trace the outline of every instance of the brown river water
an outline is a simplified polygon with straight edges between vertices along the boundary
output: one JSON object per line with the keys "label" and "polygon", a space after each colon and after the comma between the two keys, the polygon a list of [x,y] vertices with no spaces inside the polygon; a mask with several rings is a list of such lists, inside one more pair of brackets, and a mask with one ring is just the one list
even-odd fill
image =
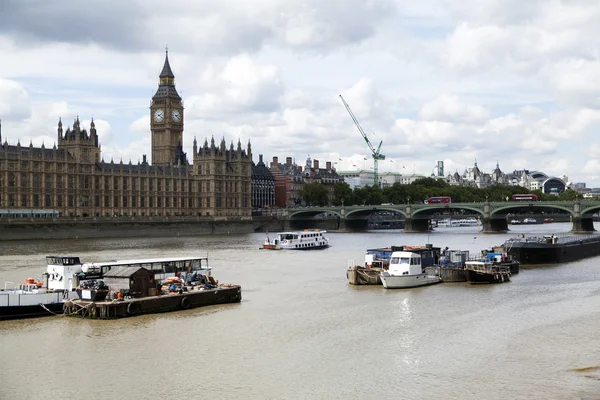
{"label": "brown river water", "polygon": [[87,261],[208,254],[216,280],[242,285],[242,303],[108,321],[84,320],[60,316],[26,320],[0,322],[0,399],[258,399],[600,399],[600,256],[557,266],[526,267],[507,284],[485,285],[450,283],[405,290],[389,290],[375,286],[350,286],[344,274],[350,259],[361,264],[366,248],[400,244],[440,246],[477,252],[522,232],[527,234],[567,232],[569,224],[515,226],[510,234],[479,234],[476,227],[442,228],[431,234],[406,234],[399,231],[375,231],[364,233],[329,233],[331,248],[304,252],[258,250],[265,234],[123,239],[0,242],[0,283],[42,276],[46,254],[76,255]]}

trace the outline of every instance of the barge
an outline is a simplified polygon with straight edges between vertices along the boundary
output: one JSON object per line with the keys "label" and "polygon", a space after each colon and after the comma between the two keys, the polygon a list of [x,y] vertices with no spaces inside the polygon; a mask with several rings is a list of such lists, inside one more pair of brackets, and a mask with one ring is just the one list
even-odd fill
{"label": "barge", "polygon": [[196,287],[169,293],[138,298],[118,299],[99,301],[94,301],[79,299],[67,301],[65,305],[65,315],[96,319],[117,319],[147,314],[177,311],[212,305],[231,303],[238,303],[242,300],[241,285],[222,285],[212,288]]}
{"label": "barge", "polygon": [[511,275],[509,267],[497,264],[487,261],[467,261],[465,264],[465,269],[467,272],[468,282],[473,283],[496,283],[509,282]]}
{"label": "barge", "polygon": [[547,235],[540,237],[521,237],[507,240],[504,245],[506,253],[522,264],[551,264],[569,262],[589,257],[600,255],[600,235],[595,235],[566,235],[562,236],[552,235]]}
{"label": "barge", "polygon": [[208,265],[208,257],[184,257],[126,260],[87,264],[85,270],[89,274],[96,274],[96,279],[87,279],[85,285],[77,286],[78,299],[65,302],[64,314],[101,319],[113,319],[153,313],[169,312],[210,305],[241,302],[241,287],[237,285],[221,284],[211,276],[212,267]]}

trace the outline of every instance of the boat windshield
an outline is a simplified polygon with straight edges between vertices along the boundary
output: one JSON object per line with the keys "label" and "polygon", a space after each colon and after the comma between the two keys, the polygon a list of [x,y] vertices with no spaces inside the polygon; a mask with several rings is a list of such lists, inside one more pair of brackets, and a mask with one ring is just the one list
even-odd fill
{"label": "boat windshield", "polygon": [[368,250],[367,253],[369,255],[373,255],[375,259],[388,259],[390,256],[392,252],[393,251],[374,250]]}
{"label": "boat windshield", "polygon": [[392,257],[391,262],[391,264],[410,264],[410,258],[406,257]]}

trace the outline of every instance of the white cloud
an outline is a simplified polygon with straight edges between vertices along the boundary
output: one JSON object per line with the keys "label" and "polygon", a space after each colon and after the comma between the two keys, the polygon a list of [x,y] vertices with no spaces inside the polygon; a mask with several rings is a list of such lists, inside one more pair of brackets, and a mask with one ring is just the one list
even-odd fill
{"label": "white cloud", "polygon": [[29,96],[23,87],[19,83],[12,80],[0,79],[0,118],[4,118],[6,120],[21,120],[29,118],[31,115],[31,106]]}
{"label": "white cloud", "polygon": [[[185,108],[184,150],[190,159],[194,136],[201,145],[205,138],[226,139],[227,144],[252,141],[256,161],[260,152],[266,159],[292,157],[302,165],[309,155],[323,163],[338,160],[338,169],[372,168],[371,152],[337,96],[342,93],[371,141],[387,157],[379,169],[430,174],[436,161],[445,160],[447,172],[461,171],[475,163],[489,173],[498,161],[503,170],[532,169],[588,182],[588,186],[600,185],[598,131],[600,127],[600,3],[589,0],[560,1],[476,0],[424,0],[418,3],[379,1],[324,2],[317,0],[275,0],[203,2],[179,1],[165,8],[159,0],[128,3],[92,0],[97,12],[91,13],[74,0],[56,5],[50,2],[11,2],[0,16],[0,51],[8,62],[0,63],[0,114],[3,140],[50,146],[56,141],[56,125],[60,116],[66,127],[78,114],[86,127],[93,115],[106,161],[136,162],[152,150],[148,107],[164,60],[163,46],[169,43],[171,64]],[[56,15],[74,22],[55,30]],[[82,25],[89,28],[79,35],[72,34]],[[45,14],[45,19],[30,17]]]}
{"label": "white cloud", "polygon": [[488,118],[490,113],[486,108],[479,105],[469,104],[464,103],[455,95],[441,94],[431,102],[423,105],[420,112],[420,118],[425,120],[432,121],[464,122],[469,123],[483,122]]}
{"label": "white cloud", "polygon": [[223,65],[210,65],[202,72],[197,86],[202,94],[189,96],[186,100],[187,116],[191,118],[213,119],[226,117],[231,118],[232,114],[248,112],[269,112],[277,110],[284,89],[277,67],[270,65],[261,65],[247,54],[242,54],[229,60]]}

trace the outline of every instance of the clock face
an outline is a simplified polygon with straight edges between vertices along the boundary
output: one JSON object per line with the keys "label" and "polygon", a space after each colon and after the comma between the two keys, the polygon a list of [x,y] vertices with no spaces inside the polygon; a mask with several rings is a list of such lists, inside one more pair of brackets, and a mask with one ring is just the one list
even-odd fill
{"label": "clock face", "polygon": [[172,118],[174,122],[180,122],[181,120],[181,114],[179,110],[178,109],[174,109],[172,112]]}
{"label": "clock face", "polygon": [[163,109],[159,109],[156,109],[154,113],[154,121],[157,122],[162,122],[164,119],[164,113]]}

